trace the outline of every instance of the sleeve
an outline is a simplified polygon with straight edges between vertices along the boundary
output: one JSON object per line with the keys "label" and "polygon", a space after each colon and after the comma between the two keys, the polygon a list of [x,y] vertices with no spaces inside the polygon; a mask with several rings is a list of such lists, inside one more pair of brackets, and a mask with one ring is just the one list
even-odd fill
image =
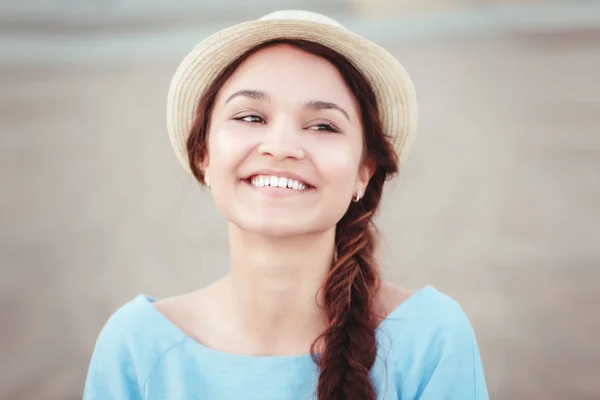
{"label": "sleeve", "polygon": [[88,400],[141,400],[142,396],[135,366],[135,362],[128,337],[124,328],[126,321],[121,321],[118,310],[107,322],[98,336],[89,367],[85,384],[83,399]]}
{"label": "sleeve", "polygon": [[465,314],[460,314],[441,331],[435,351],[432,351],[433,357],[426,358],[415,400],[489,400],[481,359],[478,346],[473,329]]}

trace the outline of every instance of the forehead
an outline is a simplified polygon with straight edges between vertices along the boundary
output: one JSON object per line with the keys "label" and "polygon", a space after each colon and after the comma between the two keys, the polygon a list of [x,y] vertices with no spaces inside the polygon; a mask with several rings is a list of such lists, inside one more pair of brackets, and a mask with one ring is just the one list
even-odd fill
{"label": "forehead", "polygon": [[338,69],[327,60],[323,58],[304,51],[287,44],[278,44],[257,51],[247,58],[236,70],[220,91],[222,95],[244,89],[257,89],[267,92],[274,100],[306,101],[315,100],[330,101],[349,108],[356,113],[358,109],[354,95],[347,85]]}

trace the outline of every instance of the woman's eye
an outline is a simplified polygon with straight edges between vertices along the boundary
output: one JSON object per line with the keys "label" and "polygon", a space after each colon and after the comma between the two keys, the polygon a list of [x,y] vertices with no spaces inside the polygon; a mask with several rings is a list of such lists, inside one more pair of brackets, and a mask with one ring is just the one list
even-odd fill
{"label": "woman's eye", "polygon": [[322,132],[327,132],[336,133],[340,131],[336,127],[331,124],[330,124],[322,123],[324,124],[319,124],[311,126],[309,129]]}
{"label": "woman's eye", "polygon": [[261,117],[254,115],[245,115],[247,116],[243,116],[235,118],[233,119],[248,123],[264,123],[264,121]]}

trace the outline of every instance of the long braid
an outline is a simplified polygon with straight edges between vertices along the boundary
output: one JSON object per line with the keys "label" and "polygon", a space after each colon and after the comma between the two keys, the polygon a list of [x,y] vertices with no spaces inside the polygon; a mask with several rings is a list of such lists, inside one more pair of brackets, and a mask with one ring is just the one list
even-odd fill
{"label": "long braid", "polygon": [[[323,287],[324,306],[328,316],[329,326],[313,346],[314,357],[320,368],[320,374],[317,389],[318,400],[375,400],[376,394],[370,379],[370,370],[376,359],[377,350],[375,333],[378,322],[374,308],[376,294],[379,287],[379,271],[374,259],[376,240],[376,234],[372,219],[380,199],[382,182],[378,184],[372,180],[369,191],[360,202],[351,204],[346,214],[338,224],[336,230],[337,259],[333,266]],[[322,343],[323,352],[317,356],[317,346]]]}

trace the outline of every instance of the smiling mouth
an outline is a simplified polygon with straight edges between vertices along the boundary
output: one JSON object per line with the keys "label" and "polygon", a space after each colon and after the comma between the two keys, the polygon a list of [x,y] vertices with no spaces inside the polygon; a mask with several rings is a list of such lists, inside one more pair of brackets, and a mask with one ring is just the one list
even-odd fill
{"label": "smiling mouth", "polygon": [[255,187],[269,187],[285,189],[297,191],[304,191],[315,188],[314,187],[304,182],[289,178],[277,176],[261,175],[255,175],[245,179],[246,182]]}

